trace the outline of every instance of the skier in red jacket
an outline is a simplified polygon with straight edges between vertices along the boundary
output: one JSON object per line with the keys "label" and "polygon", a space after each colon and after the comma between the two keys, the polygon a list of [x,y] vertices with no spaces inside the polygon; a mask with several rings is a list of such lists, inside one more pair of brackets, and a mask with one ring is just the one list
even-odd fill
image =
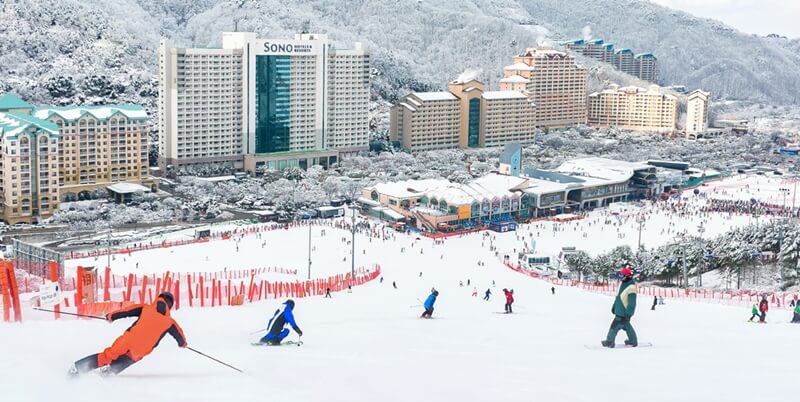
{"label": "skier in red jacket", "polygon": [[506,299],[505,309],[505,313],[512,313],[512,305],[514,301],[513,294],[513,289],[509,290],[504,288],[503,291],[505,295]]}
{"label": "skier in red jacket", "polygon": [[760,323],[766,323],[765,318],[766,320],[766,314],[768,310],[768,303],[766,295],[762,295],[762,299],[759,305],[759,310],[761,314],[759,320]]}

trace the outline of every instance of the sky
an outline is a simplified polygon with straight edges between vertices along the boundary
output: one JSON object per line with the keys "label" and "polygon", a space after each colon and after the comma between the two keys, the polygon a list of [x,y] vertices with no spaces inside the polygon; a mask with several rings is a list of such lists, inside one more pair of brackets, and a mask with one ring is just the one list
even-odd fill
{"label": "sky", "polygon": [[745,33],[764,35],[774,33],[793,38],[800,38],[800,25],[797,21],[800,16],[800,0],[651,0],[652,2],[672,8],[688,12],[696,16],[717,19]]}

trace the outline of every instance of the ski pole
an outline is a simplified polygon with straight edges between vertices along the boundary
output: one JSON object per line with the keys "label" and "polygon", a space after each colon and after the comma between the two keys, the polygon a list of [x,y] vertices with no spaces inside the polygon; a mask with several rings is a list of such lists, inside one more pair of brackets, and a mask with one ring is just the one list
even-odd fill
{"label": "ski pole", "polygon": [[263,329],[257,330],[259,331],[250,332],[251,335],[260,333],[261,332],[268,330],[265,328]]}
{"label": "ski pole", "polygon": [[[98,316],[89,315],[73,313],[61,311],[59,313],[73,316],[89,318],[102,320],[107,322],[106,318]],[[34,308],[34,310],[42,311],[47,312],[55,312],[54,310],[39,308]]]}
{"label": "ski pole", "polygon": [[241,373],[243,373],[243,371],[231,365],[221,361],[215,358],[201,352],[197,350],[187,346],[187,349],[214,361],[221,364],[233,369]]}
{"label": "ski pole", "polygon": [[409,308],[413,308],[423,306],[420,304],[416,304],[418,305],[410,305]]}

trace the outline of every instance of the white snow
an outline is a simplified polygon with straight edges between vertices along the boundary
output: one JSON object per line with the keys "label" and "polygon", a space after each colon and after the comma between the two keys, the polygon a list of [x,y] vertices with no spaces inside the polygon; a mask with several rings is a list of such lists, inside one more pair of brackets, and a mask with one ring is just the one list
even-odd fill
{"label": "white snow", "polygon": [[[181,308],[172,315],[182,325],[190,346],[243,369],[242,375],[177,346],[167,336],[154,352],[117,377],[104,379],[92,374],[70,381],[64,374],[71,361],[102,350],[130,325],[131,320],[109,324],[93,320],[82,321],[67,318],[54,322],[51,315],[26,308],[24,324],[0,324],[0,338],[5,346],[0,364],[3,401],[71,401],[106,400],[111,393],[115,402],[150,400],[195,401],[476,401],[530,399],[550,401],[636,402],[785,400],[796,388],[796,366],[800,352],[795,346],[799,327],[787,323],[792,313],[772,306],[766,325],[748,324],[749,308],[671,300],[651,312],[649,297],[642,296],[632,322],[642,342],[653,342],[655,347],[632,350],[588,350],[583,345],[598,345],[611,323],[611,297],[557,285],[553,296],[549,284],[512,271],[501,264],[491,246],[501,255],[529,246],[532,233],[536,239],[536,252],[556,255],[565,245],[596,254],[620,244],[637,245],[637,214],[646,214],[641,240],[650,248],[666,242],[678,232],[696,233],[697,224],[665,209],[649,206],[595,211],[582,220],[563,223],[535,222],[508,233],[486,232],[444,239],[440,243],[383,229],[386,239],[355,235],[356,266],[381,265],[383,278],[326,299],[319,297],[296,300],[295,318],[305,334],[303,347],[257,348],[250,346],[280,301],[271,300],[237,307]],[[246,235],[232,239],[117,256],[111,267],[115,273],[136,271],[135,262],[140,262],[140,271],[214,271],[226,267],[278,266],[298,269],[298,281],[306,278],[309,227],[294,227]],[[340,229],[312,226],[312,278],[350,272],[350,232]],[[746,215],[705,214],[705,236],[712,236],[748,222]],[[419,320],[420,304],[433,287],[441,291],[432,320]],[[514,315],[503,315],[502,287],[515,289]],[[704,205],[704,197],[689,197],[680,202],[693,208]],[[481,300],[487,288],[494,294],[489,302]]]}
{"label": "white snow", "polygon": [[450,92],[446,92],[414,92],[413,95],[424,101],[436,101],[453,100],[457,100],[458,98]]}
{"label": "white snow", "polygon": [[527,96],[520,92],[516,91],[507,90],[505,91],[488,91],[484,92],[482,96],[486,99],[492,100],[509,99],[527,99]]}
{"label": "white snow", "polygon": [[699,191],[714,199],[740,201],[748,201],[755,199],[760,202],[780,206],[784,206],[784,192],[786,207],[792,207],[793,198],[796,203],[796,184],[798,179],[780,176],[742,175],[736,175],[717,181],[709,182],[707,186],[698,187]]}

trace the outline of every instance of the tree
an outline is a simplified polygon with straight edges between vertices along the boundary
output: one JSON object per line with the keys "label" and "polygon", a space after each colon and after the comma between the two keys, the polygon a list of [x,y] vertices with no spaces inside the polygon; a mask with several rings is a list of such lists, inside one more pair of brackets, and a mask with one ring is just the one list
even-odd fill
{"label": "tree", "polygon": [[584,274],[589,271],[590,266],[591,268],[592,259],[590,255],[584,251],[580,250],[579,251],[566,255],[564,259],[569,269],[574,272],[578,272],[578,281],[581,281]]}

